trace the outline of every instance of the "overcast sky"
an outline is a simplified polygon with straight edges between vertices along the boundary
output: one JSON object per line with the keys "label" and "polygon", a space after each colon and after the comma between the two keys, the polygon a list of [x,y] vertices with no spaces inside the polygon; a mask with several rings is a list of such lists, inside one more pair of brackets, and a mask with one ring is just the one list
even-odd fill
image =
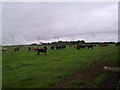
{"label": "overcast sky", "polygon": [[118,41],[118,3],[108,2],[102,2],[104,3],[98,2],[86,2],[84,3],[80,2],[76,3],[70,2],[59,2],[61,3],[48,2],[44,3],[40,2],[13,2],[7,3],[9,2],[4,2],[2,5],[2,45],[7,45],[12,44],[12,34],[14,37],[14,44],[25,44],[38,43],[38,37],[40,37],[40,42],[48,42],[60,40],[68,41],[73,40],[84,40],[88,42],[95,41]]}

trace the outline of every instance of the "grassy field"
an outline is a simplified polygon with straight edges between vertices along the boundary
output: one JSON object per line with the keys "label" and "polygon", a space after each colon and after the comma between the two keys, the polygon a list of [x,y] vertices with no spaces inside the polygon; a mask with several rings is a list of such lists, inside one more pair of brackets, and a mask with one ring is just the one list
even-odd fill
{"label": "grassy field", "polygon": [[21,46],[21,48],[19,52],[14,52],[13,47],[6,47],[8,48],[8,52],[3,52],[2,54],[2,58],[3,76],[3,80],[2,85],[3,83],[3,88],[46,88],[50,87],[56,83],[61,81],[65,78],[64,77],[75,73],[75,71],[92,63],[99,60],[103,60],[109,62],[116,62],[118,59],[118,50],[116,46],[113,45],[106,47],[101,47],[97,46],[92,50],[85,49],[79,50],[79,51],[71,47],[61,50],[52,50],[48,49],[47,55],[41,54],[43,55],[38,56],[36,51],[28,51],[28,46]]}

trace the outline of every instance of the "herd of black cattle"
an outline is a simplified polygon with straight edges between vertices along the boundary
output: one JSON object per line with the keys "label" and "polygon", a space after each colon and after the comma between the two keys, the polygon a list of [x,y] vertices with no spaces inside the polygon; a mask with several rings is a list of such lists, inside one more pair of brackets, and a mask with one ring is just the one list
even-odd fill
{"label": "herd of black cattle", "polygon": [[[52,50],[55,50],[64,49],[68,47],[72,47],[78,50],[83,49],[83,48],[94,49],[94,47],[97,45],[91,44],[89,45],[62,45],[50,46],[51,51]],[[37,52],[38,56],[41,52],[42,53],[46,54],[47,52],[48,47],[44,46],[43,48],[37,47],[29,47],[29,51],[33,50]],[[104,47],[109,46],[109,44],[100,44],[98,45]],[[20,47],[17,47],[13,49],[15,50],[13,51],[18,52],[20,49]],[[2,48],[2,51],[8,51],[8,49],[6,48]],[[120,46],[120,42],[119,44],[117,43],[116,42],[115,46]]]}
{"label": "herd of black cattle", "polygon": [[[88,47],[89,50],[90,48],[93,49],[93,46],[97,46],[95,45],[74,45],[69,47],[73,47],[77,49],[78,50],[82,49],[80,48],[84,48]],[[52,46],[51,47],[50,46],[51,50],[55,49],[59,50],[57,49],[63,49],[67,47],[64,45],[60,46]]]}

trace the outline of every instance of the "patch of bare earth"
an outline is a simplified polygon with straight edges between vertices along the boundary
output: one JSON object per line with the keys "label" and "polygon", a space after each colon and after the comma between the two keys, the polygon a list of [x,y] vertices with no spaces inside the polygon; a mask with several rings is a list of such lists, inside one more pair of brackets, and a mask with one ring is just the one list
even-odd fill
{"label": "patch of bare earth", "polygon": [[[88,66],[84,68],[82,68],[73,75],[65,77],[63,81],[58,83],[57,83],[50,88],[71,88],[71,85],[73,89],[74,88],[73,85],[73,83],[75,80],[82,79],[86,82],[82,84],[82,87],[85,88],[97,88],[95,87],[100,88],[116,88],[117,86],[117,85],[119,78],[119,73],[117,72],[107,72],[103,70],[105,69],[102,69],[106,66],[114,66],[118,65],[116,63],[112,64],[114,63],[110,63],[102,61],[99,61],[95,62]],[[99,87],[97,86],[93,83],[96,77],[104,73],[106,73],[107,77],[106,81],[100,86]],[[81,85],[80,86],[81,88]]]}

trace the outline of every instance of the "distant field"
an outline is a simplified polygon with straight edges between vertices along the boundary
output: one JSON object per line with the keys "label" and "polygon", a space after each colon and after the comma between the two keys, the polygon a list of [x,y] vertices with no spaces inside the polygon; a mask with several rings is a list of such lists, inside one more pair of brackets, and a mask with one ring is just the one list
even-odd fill
{"label": "distant field", "polygon": [[60,50],[52,50],[48,49],[47,55],[42,54],[39,56],[38,57],[37,52],[33,51],[28,52],[28,46],[21,46],[21,48],[19,52],[14,52],[13,47],[6,47],[8,48],[8,52],[4,52],[2,53],[3,67],[3,88],[46,88],[50,87],[56,83],[61,81],[65,78],[63,77],[74,74],[75,71],[92,63],[96,61],[103,60],[109,62],[117,62],[118,58],[118,49],[116,46],[112,45],[111,46],[105,47],[101,47],[97,46],[92,50],[93,49],[88,50],[87,48],[85,49],[79,50],[79,51],[71,47],[67,47],[66,49]]}

